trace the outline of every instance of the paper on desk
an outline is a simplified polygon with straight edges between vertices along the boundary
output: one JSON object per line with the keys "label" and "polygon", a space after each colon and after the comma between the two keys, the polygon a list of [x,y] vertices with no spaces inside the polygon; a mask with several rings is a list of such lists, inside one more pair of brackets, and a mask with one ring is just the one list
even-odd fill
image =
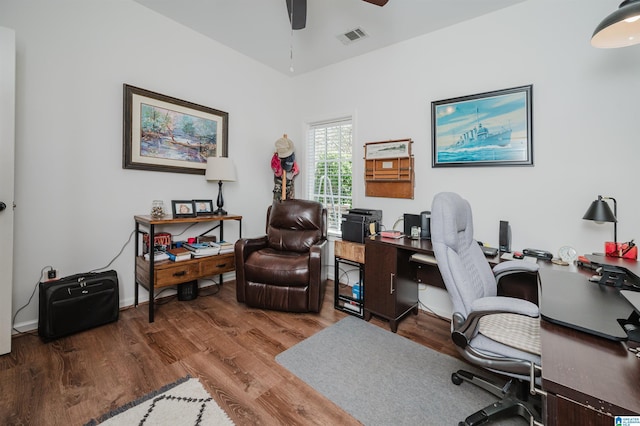
{"label": "paper on desk", "polygon": [[526,256],[522,259],[516,259],[514,258],[512,253],[506,253],[506,252],[502,254],[500,258],[503,260],[522,260],[533,263],[537,263],[537,259],[536,257]]}

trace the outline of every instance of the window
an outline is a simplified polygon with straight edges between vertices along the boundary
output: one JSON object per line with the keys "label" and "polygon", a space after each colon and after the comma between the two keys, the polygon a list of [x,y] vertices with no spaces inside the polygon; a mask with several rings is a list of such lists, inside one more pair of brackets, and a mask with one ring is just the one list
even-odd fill
{"label": "window", "polygon": [[340,231],[342,213],[346,213],[348,209],[352,208],[352,122],[351,117],[318,123],[311,123],[307,138],[308,165],[307,169],[308,195],[309,199],[321,202],[327,208],[328,216],[328,230],[333,231]]}

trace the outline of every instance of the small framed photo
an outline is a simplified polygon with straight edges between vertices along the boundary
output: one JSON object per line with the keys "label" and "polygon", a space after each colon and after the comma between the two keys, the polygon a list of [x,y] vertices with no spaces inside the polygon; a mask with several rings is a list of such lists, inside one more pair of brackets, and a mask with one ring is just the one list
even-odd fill
{"label": "small framed photo", "polygon": [[172,200],[172,210],[174,218],[183,218],[192,217],[196,216],[194,204],[193,200]]}
{"label": "small framed photo", "polygon": [[193,200],[193,201],[195,208],[195,212],[196,216],[203,216],[212,215],[213,213],[213,201],[211,200]]}
{"label": "small framed photo", "polygon": [[402,140],[395,140],[379,142],[371,142],[365,144],[365,160],[373,159],[396,158],[405,158],[411,156],[411,139],[404,139]]}

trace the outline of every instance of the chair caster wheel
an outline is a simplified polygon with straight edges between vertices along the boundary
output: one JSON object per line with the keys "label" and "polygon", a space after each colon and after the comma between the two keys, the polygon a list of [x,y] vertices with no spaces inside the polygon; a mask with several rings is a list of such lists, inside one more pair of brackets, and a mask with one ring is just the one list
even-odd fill
{"label": "chair caster wheel", "polygon": [[[452,383],[456,385],[459,385],[463,383],[463,379],[456,373],[452,373],[451,378]],[[466,423],[463,422],[458,426],[462,426]]]}

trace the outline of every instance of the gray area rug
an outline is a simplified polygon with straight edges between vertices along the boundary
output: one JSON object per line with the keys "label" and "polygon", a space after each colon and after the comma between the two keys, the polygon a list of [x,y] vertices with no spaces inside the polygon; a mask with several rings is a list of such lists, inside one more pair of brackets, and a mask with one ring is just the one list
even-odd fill
{"label": "gray area rug", "polygon": [[134,425],[157,426],[233,426],[234,424],[203,387],[198,379],[191,378],[188,376],[163,387],[104,415],[90,421],[84,426],[93,426],[99,424],[103,426],[129,426]]}
{"label": "gray area rug", "polygon": [[[278,355],[276,361],[349,413],[365,425],[456,425],[475,411],[495,402],[497,398],[486,391],[468,383],[457,386],[451,382],[451,374],[459,369],[478,372],[464,362],[432,350],[396,334],[354,317],[347,317]],[[492,425],[528,425],[524,419],[514,418],[493,422]]]}

